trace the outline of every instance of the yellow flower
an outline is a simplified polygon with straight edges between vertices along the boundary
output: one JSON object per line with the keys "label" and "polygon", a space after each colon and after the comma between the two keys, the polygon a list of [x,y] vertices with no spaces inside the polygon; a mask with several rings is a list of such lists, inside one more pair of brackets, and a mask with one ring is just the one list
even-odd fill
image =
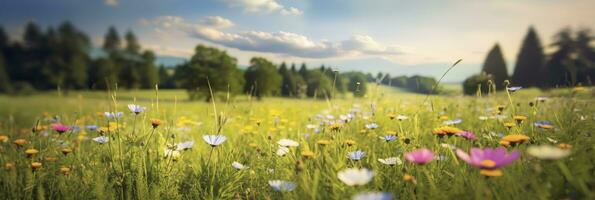
{"label": "yellow flower", "polygon": [[22,146],[28,143],[27,140],[23,139],[18,139],[12,142],[18,146]]}
{"label": "yellow flower", "polygon": [[49,156],[48,156],[44,158],[45,161],[52,162],[56,161],[59,159],[57,157]]}
{"label": "yellow flower", "polygon": [[407,182],[411,182],[415,184],[416,184],[416,182],[415,177],[409,174],[405,174],[403,177],[403,180]]}
{"label": "yellow flower", "polygon": [[160,119],[151,119],[151,124],[153,128],[157,128],[162,123]]}
{"label": "yellow flower", "polygon": [[31,168],[34,170],[38,169],[42,167],[42,163],[38,162],[32,162],[31,164]]}
{"label": "yellow flower", "polygon": [[441,116],[437,119],[442,120],[447,120],[450,118],[448,116],[444,115],[442,116]]}
{"label": "yellow flower", "polygon": [[580,86],[576,87],[575,86],[572,90],[572,92],[576,93],[580,93],[588,91],[587,90],[587,88]]}
{"label": "yellow flower", "polygon": [[516,124],[511,122],[508,122],[504,123],[504,126],[510,129],[511,128],[516,126]]}
{"label": "yellow flower", "polygon": [[327,127],[332,131],[340,131],[341,127],[342,129],[342,124],[336,123],[332,123],[334,124],[331,124]]}
{"label": "yellow flower", "polygon": [[396,118],[396,114],[392,113],[387,114],[387,117],[391,120],[392,120]]}
{"label": "yellow flower", "polygon": [[517,123],[521,123],[526,120],[527,120],[527,117],[526,116],[518,115],[516,116],[513,117],[513,118]]}
{"label": "yellow flower", "polygon": [[391,135],[397,135],[397,132],[395,131],[386,131],[386,134]]}
{"label": "yellow flower", "polygon": [[502,176],[502,171],[498,169],[491,169],[493,170],[486,169],[482,169],[481,171],[480,169],[480,174],[486,176],[493,177],[497,177]]}
{"label": "yellow flower", "polygon": [[444,126],[442,127],[436,128],[432,130],[432,133],[437,135],[442,136],[446,135],[451,136],[455,134],[463,132],[462,130],[455,127],[448,126]]}
{"label": "yellow flower", "polygon": [[302,152],[302,156],[305,158],[313,158],[315,155],[315,153],[309,150],[306,150]]}
{"label": "yellow flower", "polygon": [[5,135],[0,135],[0,142],[7,142],[9,139],[9,137]]}
{"label": "yellow flower", "polygon": [[505,106],[501,105],[498,105],[496,108],[499,112],[500,113],[504,110]]}
{"label": "yellow flower", "polygon": [[356,141],[352,140],[346,140],[345,143],[346,144],[349,146],[352,146],[356,144]]}
{"label": "yellow flower", "polygon": [[61,149],[61,152],[65,155],[66,155],[72,152],[73,150],[70,148],[65,148]]}
{"label": "yellow flower", "polygon": [[542,124],[537,127],[544,129],[549,129],[547,130],[552,129],[555,127],[553,125],[547,124]]}
{"label": "yellow flower", "polygon": [[259,146],[255,143],[249,143],[249,146],[253,148],[257,148],[255,147]]}
{"label": "yellow flower", "polygon": [[63,167],[59,167],[61,168],[59,169],[61,173],[65,174],[63,175],[67,175],[71,172],[71,168],[65,166],[61,166]]}
{"label": "yellow flower", "polygon": [[565,143],[561,143],[557,146],[561,149],[563,149],[568,150],[572,148],[573,146],[569,144]]}
{"label": "yellow flower", "polygon": [[318,140],[317,143],[319,145],[320,145],[324,146],[329,144],[332,143],[328,140],[320,139],[322,140]]}
{"label": "yellow flower", "polygon": [[513,146],[517,144],[520,144],[531,139],[527,136],[522,134],[512,134],[503,137],[500,142],[500,144],[504,146],[508,146],[512,145]]}
{"label": "yellow flower", "polygon": [[25,150],[25,155],[26,153],[27,157],[31,157],[37,154],[38,152],[39,154],[39,151],[35,149],[32,148],[30,149]]}

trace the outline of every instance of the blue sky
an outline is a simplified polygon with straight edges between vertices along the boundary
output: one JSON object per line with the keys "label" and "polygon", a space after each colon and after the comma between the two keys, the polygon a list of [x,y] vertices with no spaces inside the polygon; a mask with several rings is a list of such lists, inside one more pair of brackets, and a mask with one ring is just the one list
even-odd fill
{"label": "blue sky", "polygon": [[469,75],[478,72],[486,53],[496,41],[500,43],[511,72],[521,41],[530,25],[535,26],[544,44],[549,44],[553,35],[564,26],[595,28],[595,0],[569,0],[565,1],[539,0],[465,1],[461,0],[439,1],[357,0],[84,0],[3,0],[0,4],[0,23],[14,38],[20,35],[26,22],[32,20],[44,26],[56,25],[65,20],[69,20],[88,34],[95,45],[100,45],[108,26],[115,25],[121,33],[127,30],[133,30],[145,48],[151,49],[161,55],[189,57],[197,44],[205,44],[223,48],[236,57],[241,65],[246,65],[252,56],[264,56],[276,62],[307,62],[310,66],[323,64],[336,66],[338,70],[357,70],[369,72],[387,71],[393,75],[414,74],[438,76],[453,62],[460,58],[464,61],[446,77],[446,81],[454,82],[462,80]]}

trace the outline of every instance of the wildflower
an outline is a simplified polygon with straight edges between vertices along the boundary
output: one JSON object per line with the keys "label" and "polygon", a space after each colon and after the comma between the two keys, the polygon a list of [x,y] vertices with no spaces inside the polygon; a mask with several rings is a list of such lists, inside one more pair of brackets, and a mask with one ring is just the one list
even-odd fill
{"label": "wildflower", "polygon": [[255,143],[249,143],[249,147],[255,148],[259,146]]}
{"label": "wildflower", "polygon": [[541,97],[536,97],[535,100],[539,102],[543,102],[542,103],[548,100],[549,98],[548,97],[544,97],[540,96]]}
{"label": "wildflower", "polygon": [[5,169],[8,170],[13,169],[15,166],[15,164],[10,162],[8,164],[7,162],[4,166]]}
{"label": "wildflower", "polygon": [[238,162],[233,161],[235,162],[232,163],[232,167],[238,170],[242,170],[250,168]]}
{"label": "wildflower", "polygon": [[174,160],[172,161],[177,161],[181,155],[181,153],[179,151],[168,148],[164,148],[165,156],[165,158],[168,158]]}
{"label": "wildflower", "polygon": [[504,126],[510,129],[511,128],[516,126],[516,124],[511,122],[508,122],[504,123]]}
{"label": "wildflower", "polygon": [[528,136],[520,134],[510,134],[512,135],[507,135],[502,138],[500,142],[501,145],[506,146],[514,146],[518,144],[522,144],[524,142],[529,140],[530,139]]}
{"label": "wildflower", "polygon": [[431,150],[423,148],[423,149],[416,150],[405,154],[404,157],[411,162],[415,163],[416,164],[422,165],[426,164],[430,162],[434,159],[435,155],[434,154]]}
{"label": "wildflower", "polygon": [[352,197],[352,200],[391,200],[393,197],[391,193],[381,192],[361,192]]}
{"label": "wildflower", "polygon": [[346,140],[345,143],[346,144],[349,146],[352,146],[356,144],[356,141],[352,140]]}
{"label": "wildflower", "polygon": [[539,159],[546,160],[555,160],[563,158],[569,155],[570,154],[570,150],[564,149],[549,145],[542,145],[538,146],[531,146],[527,148],[527,153],[530,155]]}
{"label": "wildflower", "polygon": [[512,93],[517,91],[523,88],[520,86],[513,86],[511,87],[507,87],[507,90]]}
{"label": "wildflower", "polygon": [[151,124],[153,128],[157,128],[162,123],[161,120],[157,119],[151,119]]}
{"label": "wildflower", "polygon": [[42,163],[38,162],[32,162],[31,165],[32,170],[34,170],[34,171],[42,167]]}
{"label": "wildflower", "polygon": [[385,136],[381,136],[378,138],[385,140],[387,142],[392,141],[398,138],[396,137],[398,136],[392,135],[383,135]]}
{"label": "wildflower", "polygon": [[187,150],[192,148],[194,144],[194,141],[185,141],[187,142],[183,142],[176,144],[176,150],[181,151]]}
{"label": "wildflower", "polygon": [[104,112],[104,116],[109,119],[117,119],[123,117],[123,113],[121,112],[115,112],[117,113],[111,112]]}
{"label": "wildflower", "polygon": [[440,120],[447,120],[450,118],[448,116],[444,115],[440,116],[437,118]]}
{"label": "wildflower", "polygon": [[403,176],[403,180],[407,182],[411,182],[416,183],[415,178],[415,177],[409,174],[406,174]]}
{"label": "wildflower", "polygon": [[377,160],[383,164],[392,166],[397,164],[400,165],[402,164],[402,161],[397,157],[391,157],[383,159],[379,159]]}
{"label": "wildflower", "polygon": [[69,155],[68,154],[73,152],[74,151],[70,148],[63,148],[62,150],[61,148],[61,152],[65,155]]}
{"label": "wildflower", "polygon": [[545,121],[538,121],[534,123],[534,126],[539,128],[546,129],[550,129],[554,128],[554,127],[551,122]]}
{"label": "wildflower", "polygon": [[60,124],[52,124],[51,126],[52,130],[53,130],[61,134],[62,133],[69,131],[72,128],[66,125]]}
{"label": "wildflower", "polygon": [[479,116],[478,118],[479,120],[484,121],[488,119],[488,117],[484,116]]}
{"label": "wildflower", "polygon": [[328,140],[320,139],[322,140],[318,140],[317,143],[319,145],[324,146],[330,144],[330,141]]}
{"label": "wildflower", "polygon": [[387,116],[390,120],[392,120],[396,118],[396,115],[393,113],[388,113]]}
{"label": "wildflower", "polygon": [[557,146],[561,149],[563,149],[568,150],[572,148],[572,145],[566,143],[562,143]]}
{"label": "wildflower", "polygon": [[27,157],[31,157],[37,154],[38,153],[40,152],[36,149],[30,148],[32,149],[29,149],[25,150],[25,155],[26,153]]}
{"label": "wildflower", "polygon": [[94,141],[101,144],[107,143],[109,140],[109,138],[105,136],[98,136],[100,137],[92,138],[93,142]]}
{"label": "wildflower", "polygon": [[5,135],[0,135],[0,142],[7,142],[9,139],[9,137]]}
{"label": "wildflower", "polygon": [[338,178],[344,183],[350,186],[361,186],[366,184],[370,182],[375,174],[372,171],[365,168],[360,169],[352,168],[348,168],[338,172]]}
{"label": "wildflower", "polygon": [[315,155],[315,153],[309,150],[306,150],[302,152],[302,157],[307,158],[313,158]]}
{"label": "wildflower", "polygon": [[364,156],[365,158],[366,153],[360,150],[356,150],[358,151],[349,152],[348,154],[348,158],[350,158],[352,160],[358,161],[362,159]]}
{"label": "wildflower", "polygon": [[282,157],[283,156],[287,154],[288,152],[289,154],[289,148],[281,146],[280,146],[276,152],[277,155]]}
{"label": "wildflower", "polygon": [[461,119],[457,119],[453,120],[448,120],[443,122],[443,124],[448,126],[453,125],[459,124],[462,123],[463,120]]}
{"label": "wildflower", "polygon": [[380,126],[379,125],[375,123],[369,123],[371,124],[367,124],[364,126],[368,129],[372,129],[370,130],[376,129]]}
{"label": "wildflower", "polygon": [[99,127],[96,125],[88,125],[84,127],[86,128],[86,129],[90,131],[96,131]]}
{"label": "wildflower", "polygon": [[203,135],[203,140],[207,143],[213,147],[215,147],[223,143],[227,138],[225,136],[221,135]]}
{"label": "wildflower", "polygon": [[467,131],[462,131],[464,132],[457,133],[456,136],[462,137],[469,140],[476,140],[477,138],[473,132]]}
{"label": "wildflower", "polygon": [[59,170],[62,174],[67,175],[71,172],[71,168],[65,166],[61,166]]}
{"label": "wildflower", "polygon": [[575,86],[572,90],[573,93],[579,93],[586,92],[587,90],[587,88],[580,86],[576,87]]}
{"label": "wildflower", "polygon": [[481,149],[477,148],[473,148],[470,150],[470,154],[468,154],[462,150],[458,149],[456,152],[457,156],[464,161],[473,166],[481,169],[480,174],[487,176],[501,176],[502,174],[500,168],[510,164],[521,156],[518,151],[513,151],[508,153],[504,147],[499,147],[494,149],[492,148],[487,148]]}
{"label": "wildflower", "polygon": [[268,181],[269,184],[273,190],[280,192],[293,191],[291,190],[295,189],[296,185],[295,183],[289,181],[277,180],[272,180]]}
{"label": "wildflower", "polygon": [[513,119],[519,124],[528,119],[527,118],[526,116],[518,115],[516,116],[514,116]]}
{"label": "wildflower", "polygon": [[500,113],[504,110],[505,106],[503,105],[499,105],[496,107],[499,113]]}
{"label": "wildflower", "polygon": [[128,104],[128,107],[130,111],[138,115],[139,114],[145,111],[146,109],[147,108],[139,105],[132,104]]}
{"label": "wildflower", "polygon": [[396,118],[397,120],[402,121],[409,119],[409,117],[404,115],[398,115]]}
{"label": "wildflower", "polygon": [[293,140],[287,139],[282,139],[277,142],[280,146],[287,147],[295,147],[299,146],[299,143]]}
{"label": "wildflower", "polygon": [[342,124],[340,123],[331,123],[328,127],[331,131],[335,131],[336,132],[340,131],[341,127],[342,129]]}
{"label": "wildflower", "polygon": [[448,126],[444,126],[442,127],[436,128],[432,130],[432,133],[437,135],[441,137],[445,136],[451,136],[462,132],[464,131],[455,127]]}

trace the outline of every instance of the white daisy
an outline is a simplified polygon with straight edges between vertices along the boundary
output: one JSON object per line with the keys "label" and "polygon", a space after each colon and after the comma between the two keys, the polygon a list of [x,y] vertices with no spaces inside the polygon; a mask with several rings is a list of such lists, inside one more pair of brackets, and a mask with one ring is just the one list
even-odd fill
{"label": "white daisy", "polygon": [[378,161],[386,165],[392,165],[390,166],[396,165],[400,165],[402,164],[402,160],[401,162],[400,158],[396,157],[391,157],[383,159],[378,159]]}
{"label": "white daisy", "polygon": [[221,144],[225,141],[226,141],[226,137],[222,135],[203,135],[203,139],[205,142],[213,147],[215,147]]}
{"label": "white daisy", "polygon": [[541,145],[539,146],[531,146],[527,148],[527,153],[530,155],[539,159],[546,160],[557,160],[563,158],[567,156],[571,153],[570,150],[561,149],[557,147],[549,145]]}
{"label": "white daisy", "polygon": [[374,175],[372,171],[365,168],[360,169],[352,168],[348,168],[350,169],[345,169],[339,172],[338,173],[338,178],[344,183],[350,186],[359,186],[364,185],[371,181]]}
{"label": "white daisy", "polygon": [[277,180],[271,180],[267,183],[273,188],[273,190],[281,192],[290,191],[292,191],[294,188],[295,190],[296,184],[294,183],[289,181]]}
{"label": "white daisy", "polygon": [[287,139],[282,139],[277,142],[280,146],[287,147],[295,147],[299,146],[299,143],[293,140]]}
{"label": "white daisy", "polygon": [[236,169],[241,170],[249,168],[249,167],[246,166],[238,162],[233,161],[235,162],[232,163],[232,167],[234,167]]}

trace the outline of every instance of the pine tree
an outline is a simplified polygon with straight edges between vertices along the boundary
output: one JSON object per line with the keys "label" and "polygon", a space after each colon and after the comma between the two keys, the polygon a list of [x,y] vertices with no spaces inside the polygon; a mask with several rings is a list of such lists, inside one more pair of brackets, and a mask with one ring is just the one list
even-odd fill
{"label": "pine tree", "polygon": [[106,89],[111,88],[117,83],[118,79],[118,73],[115,65],[113,61],[108,57],[106,58],[99,58],[94,60],[89,70],[89,81],[88,85],[93,89]]}
{"label": "pine tree", "polygon": [[518,55],[515,68],[514,73],[512,77],[512,84],[525,87],[538,86],[541,79],[539,72],[543,70],[545,58],[541,43],[537,34],[534,28],[530,27],[528,32],[524,40],[520,51]]}
{"label": "pine tree", "polygon": [[303,79],[306,80],[308,79],[308,71],[305,63],[302,63],[302,64],[298,72]]}
{"label": "pine tree", "polygon": [[70,22],[65,22],[59,26],[58,32],[60,41],[62,60],[64,64],[63,68],[65,72],[64,85],[67,89],[81,89],[86,87],[87,83],[87,72],[88,58],[87,51],[90,47],[90,42],[87,36],[83,33],[75,28]]}
{"label": "pine tree", "polygon": [[10,93],[12,92],[12,88],[10,79],[7,73],[7,72],[4,60],[2,53],[0,53],[0,93]]}
{"label": "pine tree", "polygon": [[508,79],[508,77],[505,60],[504,59],[499,44],[495,44],[495,45],[489,52],[487,56],[483,66],[482,71],[490,75],[494,78],[494,82],[499,90],[505,87],[504,81]]}
{"label": "pine tree", "polygon": [[110,54],[120,51],[121,45],[121,41],[118,33],[115,27],[111,26],[105,36],[104,40],[103,49]]}
{"label": "pine tree", "polygon": [[155,84],[159,84],[159,76],[157,72],[157,69],[154,63],[156,58],[154,53],[151,51],[145,51],[142,56],[143,59],[141,67],[141,87],[147,89],[148,89],[154,88]]}
{"label": "pine tree", "polygon": [[286,97],[295,96],[297,87],[296,88],[296,83],[294,79],[294,75],[288,70],[286,65],[284,61],[280,66],[278,73],[280,74],[282,78],[281,91],[281,95]]}
{"label": "pine tree", "polygon": [[130,54],[138,54],[141,48],[136,37],[132,31],[128,31],[125,36],[126,44],[125,51]]}

